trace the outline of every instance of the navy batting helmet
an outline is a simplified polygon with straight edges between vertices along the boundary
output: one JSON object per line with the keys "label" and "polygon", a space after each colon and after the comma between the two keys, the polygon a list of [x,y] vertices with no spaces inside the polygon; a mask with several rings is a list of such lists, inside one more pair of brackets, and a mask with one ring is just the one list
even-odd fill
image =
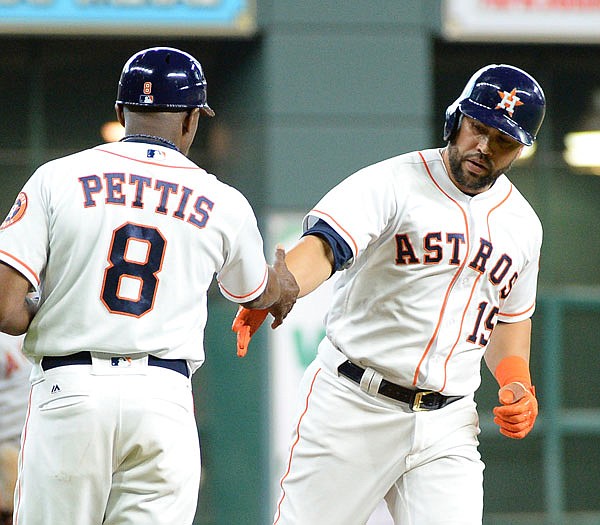
{"label": "navy batting helmet", "polygon": [[133,55],[125,64],[120,77],[116,102],[136,109],[154,109],[158,111],[183,111],[193,108],[199,108],[205,115],[213,117],[215,113],[207,104],[207,86],[201,64],[193,57],[187,53],[177,49],[168,47],[156,47],[143,50]]}
{"label": "navy batting helmet", "polygon": [[537,81],[526,72],[516,67],[503,64],[493,64],[482,68],[474,74],[466,85],[462,93],[446,110],[444,133],[444,140],[449,140],[458,127],[460,114],[473,118],[508,135],[520,143],[530,147],[535,140],[545,114],[545,95]]}

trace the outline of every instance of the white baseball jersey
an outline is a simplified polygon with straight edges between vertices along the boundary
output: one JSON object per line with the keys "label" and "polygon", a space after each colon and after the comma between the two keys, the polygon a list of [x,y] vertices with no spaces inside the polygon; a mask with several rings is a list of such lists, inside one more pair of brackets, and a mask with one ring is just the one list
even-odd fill
{"label": "white baseball jersey", "polygon": [[33,357],[70,354],[85,350],[121,355],[149,354],[168,359],[187,359],[192,372],[204,361],[203,332],[206,321],[206,292],[216,273],[224,297],[236,302],[246,302],[259,296],[265,288],[268,274],[261,238],[252,209],[241,193],[200,168],[182,154],[168,147],[132,142],[104,144],[40,166],[25,186],[0,230],[0,259],[20,271],[41,294],[40,307],[27,333],[24,352]]}
{"label": "white baseball jersey", "polygon": [[18,446],[19,440],[26,414],[30,388],[29,377],[31,369],[31,364],[21,352],[23,336],[11,336],[0,332],[0,444],[8,442]]}
{"label": "white baseball jersey", "polygon": [[539,219],[526,200],[505,176],[501,175],[489,190],[473,197],[464,194],[454,186],[445,170],[440,149],[431,149],[398,156],[362,169],[342,182],[325,196],[305,218],[304,229],[310,228],[319,218],[327,222],[351,246],[353,257],[350,267],[337,279],[332,303],[326,318],[326,337],[321,345],[332,345],[362,367],[373,367],[387,379],[407,387],[429,389],[449,395],[468,395],[480,385],[480,361],[496,321],[515,322],[529,318],[534,312],[542,231]]}

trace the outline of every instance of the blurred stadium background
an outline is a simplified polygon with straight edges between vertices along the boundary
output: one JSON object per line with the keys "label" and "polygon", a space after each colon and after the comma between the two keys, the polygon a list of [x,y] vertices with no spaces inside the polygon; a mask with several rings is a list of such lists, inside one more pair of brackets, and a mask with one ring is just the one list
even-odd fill
{"label": "blurred stadium background", "polygon": [[[546,91],[549,109],[535,151],[511,170],[510,177],[538,211],[545,228],[538,309],[534,317],[533,374],[542,407],[537,427],[527,440],[518,443],[500,437],[490,419],[496,388],[487,370],[478,397],[482,422],[481,451],[486,462],[485,525],[600,525],[600,388],[600,347],[596,337],[600,323],[600,142],[600,2],[587,0],[227,0],[0,0],[0,214],[6,214],[21,186],[40,163],[106,141],[102,134],[114,119],[113,107],[121,66],[132,53],[147,46],[170,45],[189,51],[203,63],[208,83],[208,98],[218,117],[204,122],[190,155],[195,162],[241,190],[253,204],[266,237],[269,257],[274,241],[294,242],[302,216],[326,190],[354,171],[370,163],[414,149],[442,146],[444,113],[473,71],[486,64],[506,62],[524,68],[538,79]],[[230,324],[236,309],[213,288],[209,293],[209,322],[206,334],[207,362],[194,376],[198,422],[203,451],[203,478],[195,525],[268,524],[273,513],[289,404],[298,375],[313,353],[321,331],[320,318],[326,307],[327,291],[296,313],[296,321],[275,336],[263,329],[254,340],[247,359],[237,360]],[[372,518],[372,525],[388,524],[383,513]],[[583,158],[576,147],[583,140]]]}

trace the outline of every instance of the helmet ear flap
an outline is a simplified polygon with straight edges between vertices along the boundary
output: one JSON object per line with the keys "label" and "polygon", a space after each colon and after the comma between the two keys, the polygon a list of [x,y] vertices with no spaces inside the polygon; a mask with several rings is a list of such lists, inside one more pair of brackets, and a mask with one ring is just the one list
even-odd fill
{"label": "helmet ear flap", "polygon": [[[445,141],[450,142],[453,140],[462,122],[463,116],[464,116],[458,107],[454,104],[448,108],[444,130],[444,135],[443,137]],[[453,109],[453,111],[449,110]]]}

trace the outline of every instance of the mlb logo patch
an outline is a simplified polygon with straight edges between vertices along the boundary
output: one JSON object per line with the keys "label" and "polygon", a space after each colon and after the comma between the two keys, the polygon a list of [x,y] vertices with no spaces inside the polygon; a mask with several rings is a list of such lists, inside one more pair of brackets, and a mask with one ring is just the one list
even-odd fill
{"label": "mlb logo patch", "polygon": [[148,95],[145,94],[141,95],[140,94],[139,102],[142,104],[153,104],[154,100],[152,95],[146,94]]}
{"label": "mlb logo patch", "polygon": [[166,154],[164,151],[153,149],[148,149],[147,152],[147,158],[159,160],[163,160],[166,158]]}
{"label": "mlb logo patch", "polygon": [[111,357],[111,365],[114,367],[118,367],[123,366],[127,367],[131,366],[132,361],[130,357],[119,356],[117,357]]}

